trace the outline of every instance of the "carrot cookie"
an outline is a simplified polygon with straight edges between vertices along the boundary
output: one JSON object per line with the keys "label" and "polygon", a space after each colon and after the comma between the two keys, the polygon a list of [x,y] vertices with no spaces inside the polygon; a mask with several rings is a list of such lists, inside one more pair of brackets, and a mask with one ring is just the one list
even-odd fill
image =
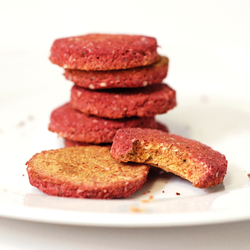
{"label": "carrot cookie", "polygon": [[81,87],[92,89],[122,88],[127,88],[144,87],[153,84],[162,82],[167,75],[168,69],[168,63],[169,61],[167,57],[161,57],[161,60],[151,65],[129,69],[121,70],[97,71],[75,70],[69,69],[65,69],[64,77],[69,80],[73,82],[77,85]]}
{"label": "carrot cookie", "polygon": [[167,85],[162,83],[154,84],[146,87],[127,89],[129,88],[123,89],[95,90],[91,90],[76,86],[76,85],[72,87],[71,94],[71,104],[72,108],[76,109],[86,114],[95,115],[100,117],[104,117],[112,119],[116,119],[135,116],[142,117],[150,117],[159,114],[165,113],[176,106],[176,95],[174,90]]}
{"label": "carrot cookie", "polygon": [[121,129],[117,132],[112,144],[111,155],[117,160],[123,162],[138,162],[147,164],[161,168],[167,172],[171,172],[188,180],[196,187],[202,188],[211,187],[222,183],[227,170],[227,161],[224,155],[203,144],[202,143],[175,135],[152,129],[129,128],[125,129]]}
{"label": "carrot cookie", "polygon": [[35,155],[26,163],[30,184],[36,187],[41,191],[50,195],[77,198],[109,199],[113,198],[128,197],[133,194],[136,190],[140,189],[145,182],[149,171],[149,167],[145,165],[129,164],[116,162],[110,155],[110,147],[90,146],[88,147],[71,147],[54,150],[44,151]]}
{"label": "carrot cookie", "polygon": [[157,42],[155,38],[151,37],[135,35],[122,35],[100,34],[89,34],[87,35],[59,39],[55,40],[51,48],[50,61],[53,63],[65,68],[84,70],[102,70],[100,71],[109,70],[115,70],[133,68],[153,64],[161,58],[157,53]]}
{"label": "carrot cookie", "polygon": [[117,120],[111,119],[106,119],[98,117],[93,116],[89,116],[79,111],[75,110],[68,103],[53,111],[50,118],[49,131],[58,133],[62,137],[69,140],[77,141],[81,141],[89,143],[97,144],[104,143],[111,143],[113,140],[113,138],[118,129],[128,127],[156,128],[158,128],[158,124],[153,117],[149,117],[139,118],[138,117],[118,119]]}

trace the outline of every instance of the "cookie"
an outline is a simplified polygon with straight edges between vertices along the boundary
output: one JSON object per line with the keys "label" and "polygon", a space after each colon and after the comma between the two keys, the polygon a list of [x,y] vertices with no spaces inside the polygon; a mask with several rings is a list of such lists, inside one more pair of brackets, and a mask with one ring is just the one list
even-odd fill
{"label": "cookie", "polygon": [[[65,138],[64,143],[65,147],[69,147],[86,146],[92,146],[95,144],[92,144],[84,142],[78,141],[74,141],[66,139]],[[163,124],[159,122],[157,122],[157,129],[167,132],[169,132],[168,127]],[[104,143],[102,144],[97,144],[100,146],[106,146],[110,145],[111,147],[111,143]]]}
{"label": "cookie", "polygon": [[144,87],[153,84],[162,82],[167,75],[168,69],[168,63],[169,61],[167,57],[161,57],[161,60],[151,65],[129,69],[121,70],[97,71],[76,70],[70,69],[65,69],[64,77],[69,80],[73,82],[77,85],[81,87],[92,89],[97,89],[120,88],[127,88]]}
{"label": "cookie", "polygon": [[64,142],[65,147],[71,147],[86,146],[93,146],[93,144],[91,144],[84,142],[79,142],[65,139]]}
{"label": "cookie", "polygon": [[101,71],[124,69],[138,67],[153,64],[161,58],[157,53],[157,42],[155,38],[151,37],[135,35],[122,35],[100,34],[88,34],[86,35],[59,39],[55,40],[51,48],[51,53],[49,58],[51,62],[65,68],[84,70],[103,70]]}
{"label": "cookie", "polygon": [[135,88],[100,90],[90,90],[74,85],[71,91],[71,104],[72,108],[76,109],[86,114],[113,119],[136,116],[141,117],[150,117],[159,114],[165,113],[176,106],[176,95],[174,90],[167,85],[162,83],[160,83],[147,86],[148,87]]}
{"label": "cookie", "polygon": [[[74,141],[65,139],[64,142],[65,147],[71,147],[86,146],[92,146],[95,144],[92,144],[84,142]],[[111,144],[99,144],[99,146],[106,146],[110,145],[111,147]]]}
{"label": "cookie", "polygon": [[138,162],[147,164],[161,168],[167,172],[171,172],[188,180],[196,187],[202,188],[211,187],[222,183],[227,170],[227,161],[224,155],[197,141],[184,138],[180,136],[167,133],[158,130],[134,128],[129,128],[125,129],[120,129],[114,138],[111,150],[111,154],[116,160],[124,162]]}
{"label": "cookie", "polygon": [[35,155],[26,163],[30,184],[36,187],[41,191],[50,195],[77,198],[109,199],[113,198],[128,197],[133,194],[136,190],[140,189],[145,182],[148,174],[149,168],[148,166],[144,165],[118,163],[109,155],[110,147],[90,146],[88,147],[71,147],[54,150],[44,151]]}
{"label": "cookie", "polygon": [[140,118],[136,117],[119,119],[115,120],[111,119],[107,119],[93,116],[89,116],[79,111],[72,109],[69,102],[53,111],[51,115],[48,129],[52,132],[56,132],[60,136],[66,139],[76,141],[81,141],[89,143],[97,144],[104,143],[111,143],[113,140],[113,138],[118,129],[128,127],[156,128],[158,127],[158,123],[155,121],[154,117],[148,117]]}

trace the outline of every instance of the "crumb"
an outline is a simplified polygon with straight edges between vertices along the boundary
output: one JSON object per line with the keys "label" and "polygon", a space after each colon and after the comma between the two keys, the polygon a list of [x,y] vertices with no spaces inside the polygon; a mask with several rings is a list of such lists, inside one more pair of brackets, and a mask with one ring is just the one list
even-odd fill
{"label": "crumb", "polygon": [[176,192],[176,195],[180,195],[180,193]]}
{"label": "crumb", "polygon": [[23,173],[22,176],[25,176]]}
{"label": "crumb", "polygon": [[146,192],[142,193],[145,194],[145,193]]}
{"label": "crumb", "polygon": [[17,125],[18,128],[22,127],[26,124],[25,123],[24,121],[20,121]]}
{"label": "crumb", "polygon": [[162,193],[165,193],[165,191],[162,191]]}
{"label": "crumb", "polygon": [[147,192],[150,193],[150,191]]}
{"label": "crumb", "polygon": [[141,212],[145,212],[145,210],[144,209],[132,206],[130,207],[130,211],[136,213]]}
{"label": "crumb", "polygon": [[32,115],[30,115],[26,118],[30,121],[33,121],[34,120],[34,116]]}
{"label": "crumb", "polygon": [[142,203],[146,203],[154,201],[153,200],[153,196],[151,194],[147,200],[141,200]]}
{"label": "crumb", "polygon": [[250,178],[250,173],[246,175],[248,176],[249,180]]}

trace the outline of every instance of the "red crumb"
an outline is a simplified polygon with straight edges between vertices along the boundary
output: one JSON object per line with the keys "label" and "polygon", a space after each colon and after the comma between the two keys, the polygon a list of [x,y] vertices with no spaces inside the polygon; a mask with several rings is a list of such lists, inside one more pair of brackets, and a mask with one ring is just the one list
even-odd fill
{"label": "red crumb", "polygon": [[163,194],[165,191],[162,191]]}
{"label": "red crumb", "polygon": [[150,191],[147,192],[150,193]]}
{"label": "red crumb", "polygon": [[176,195],[180,195],[180,193],[176,192]]}
{"label": "red crumb", "polygon": [[248,176],[249,180],[250,178],[250,173],[246,175]]}

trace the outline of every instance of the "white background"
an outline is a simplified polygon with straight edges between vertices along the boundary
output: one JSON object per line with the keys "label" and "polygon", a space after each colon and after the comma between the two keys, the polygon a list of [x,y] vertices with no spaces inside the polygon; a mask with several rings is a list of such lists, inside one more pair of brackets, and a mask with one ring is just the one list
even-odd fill
{"label": "white background", "polygon": [[[139,34],[147,35],[156,37],[161,48],[159,52],[170,57],[170,66],[167,82],[176,89],[195,87],[204,92],[220,89],[231,90],[241,91],[243,96],[248,94],[242,89],[247,87],[250,80],[250,75],[248,74],[250,53],[249,45],[250,41],[250,17],[249,13],[250,5],[249,1],[214,0],[202,1],[180,1],[169,1],[165,0],[143,1],[130,0],[122,1],[94,1],[64,1],[31,1],[27,0],[21,1],[1,1],[0,2],[0,21],[1,75],[8,77],[8,84],[0,83],[4,86],[0,94],[12,92],[14,87],[19,91],[24,91],[24,87],[31,88],[25,82],[21,84],[13,81],[13,74],[34,81],[33,88],[40,88],[43,84],[53,85],[53,79],[48,77],[45,72],[49,70],[58,76],[59,69],[48,62],[49,50],[53,41],[57,38],[77,35],[95,32]],[[15,67],[15,62],[9,62],[8,58],[13,54],[18,59],[26,54],[32,57],[33,63],[28,75],[23,70]],[[62,76],[55,79],[63,81]]]}
{"label": "white background", "polygon": [[[205,96],[207,93],[216,95],[217,91],[223,91],[225,99],[233,101],[236,95],[247,101],[249,97],[250,70],[250,1],[237,0],[205,1],[198,0],[146,1],[129,0],[123,1],[73,1],[62,1],[0,0],[0,105],[4,104],[7,100],[20,97],[36,91],[46,98],[50,98],[52,105],[60,105],[59,101],[67,100],[70,84],[61,76],[62,70],[58,67],[51,64],[48,59],[50,47],[56,38],[78,35],[95,32],[106,33],[122,33],[147,35],[156,37],[160,46],[159,52],[169,57],[170,61],[169,74],[166,80],[177,92],[179,96],[185,95],[186,90],[191,90]],[[248,249],[250,241],[248,234],[250,227],[249,222],[232,223],[221,225],[195,227],[147,229],[114,229],[62,226],[36,223],[0,218],[0,249],[50,249],[54,248],[69,249],[133,249],[137,248],[150,249],[216,249]],[[44,118],[51,111],[45,107],[39,111]],[[58,96],[52,98],[49,93],[58,90]],[[0,116],[0,125],[7,118]]]}

